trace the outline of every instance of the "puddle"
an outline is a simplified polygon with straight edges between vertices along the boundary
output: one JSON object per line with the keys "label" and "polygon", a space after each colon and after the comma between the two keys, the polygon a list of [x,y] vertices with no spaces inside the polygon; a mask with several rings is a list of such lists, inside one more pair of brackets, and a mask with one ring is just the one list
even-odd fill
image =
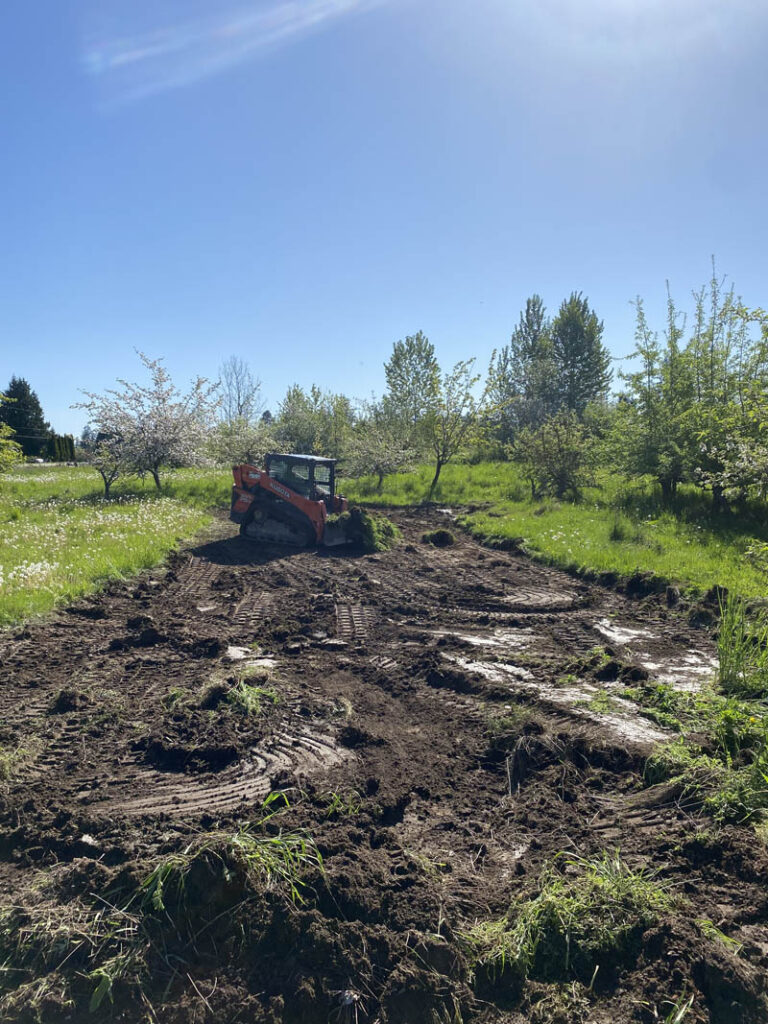
{"label": "puddle", "polygon": [[697,648],[691,648],[686,652],[670,654],[667,642],[654,631],[618,625],[607,619],[601,619],[595,625],[596,631],[619,648],[626,647],[626,653],[631,655],[631,660],[646,669],[654,681],[672,686],[676,690],[695,692],[717,675],[719,660],[713,653]]}
{"label": "puddle", "polygon": [[[665,742],[672,734],[638,715],[636,704],[613,695],[605,689],[583,681],[578,686],[558,687],[544,683],[540,684],[534,683],[532,687],[540,697],[544,698],[550,703],[567,707],[572,714],[605,726],[612,732],[630,741],[648,743]],[[589,708],[588,703],[598,696],[608,693],[612,707],[605,711]]]}
{"label": "puddle", "polygon": [[433,636],[446,637],[454,637],[459,640],[478,647],[525,649],[531,644],[534,635],[533,630],[527,629],[514,630],[496,629],[493,633],[485,634],[476,634],[466,633],[449,630],[437,630],[431,631]]}
{"label": "puddle", "polygon": [[474,661],[453,655],[446,655],[446,660],[451,662],[465,671],[479,674],[489,681],[496,683],[504,683],[526,681],[533,678],[531,672],[524,668],[509,664]]}
{"label": "puddle", "polygon": [[618,645],[623,645],[631,643],[639,638],[650,639],[658,639],[657,635],[648,630],[618,626],[606,618],[596,622],[595,627],[599,633],[612,642]]}

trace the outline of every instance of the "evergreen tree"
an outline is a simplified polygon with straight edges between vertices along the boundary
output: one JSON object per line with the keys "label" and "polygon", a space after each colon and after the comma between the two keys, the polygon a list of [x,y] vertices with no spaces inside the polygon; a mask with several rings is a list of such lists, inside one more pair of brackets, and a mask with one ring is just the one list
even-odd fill
{"label": "evergreen tree", "polygon": [[46,448],[51,425],[45,421],[39,399],[26,380],[13,376],[5,392],[7,401],[0,405],[0,420],[15,431],[15,438],[21,446],[25,456],[37,457]]}
{"label": "evergreen tree", "polygon": [[603,325],[582,294],[574,292],[568,299],[564,300],[551,326],[551,340],[555,374],[553,384],[557,394],[558,405],[572,411],[581,416],[589,403],[604,398],[611,381],[610,354],[602,343]]}

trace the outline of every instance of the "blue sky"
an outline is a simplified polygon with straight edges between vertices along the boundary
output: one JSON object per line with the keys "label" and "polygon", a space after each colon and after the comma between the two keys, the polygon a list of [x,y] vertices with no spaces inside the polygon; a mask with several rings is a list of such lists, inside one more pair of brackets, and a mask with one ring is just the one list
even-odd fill
{"label": "blue sky", "polygon": [[180,382],[199,373],[215,377],[221,360],[234,353],[251,362],[273,410],[290,383],[319,384],[360,398],[383,390],[383,364],[395,340],[422,328],[446,365],[473,354],[484,371],[492,350],[506,342],[527,296],[537,290],[551,311],[573,290],[583,291],[605,323],[605,341],[618,358],[632,350],[632,299],[640,293],[660,326],[666,278],[682,306],[708,276],[712,253],[748,304],[766,306],[768,6],[763,0],[244,0],[32,0],[8,5],[0,45],[0,388],[13,373],[29,379],[55,429],[80,433],[83,414],[69,409],[80,388],[97,391],[140,373],[134,347],[163,358]]}

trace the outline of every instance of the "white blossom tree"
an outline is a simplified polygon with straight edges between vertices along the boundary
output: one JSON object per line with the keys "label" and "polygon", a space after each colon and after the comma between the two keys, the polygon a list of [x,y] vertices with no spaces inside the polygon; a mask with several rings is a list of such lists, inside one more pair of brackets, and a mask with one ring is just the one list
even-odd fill
{"label": "white blossom tree", "polygon": [[206,445],[206,450],[215,463],[234,465],[244,463],[261,465],[265,455],[275,447],[275,438],[269,422],[263,420],[249,421],[242,417],[234,420],[217,424],[210,433]]}
{"label": "white blossom tree", "polygon": [[157,488],[161,488],[160,469],[198,464],[205,459],[205,440],[213,423],[218,402],[216,385],[201,377],[195,378],[188,392],[184,393],[173,383],[161,360],[151,358],[138,351],[139,358],[151,377],[148,385],[118,380],[119,389],[109,389],[103,394],[83,392],[88,400],[74,406],[85,410],[95,431],[110,485],[102,473],[106,492],[117,475],[128,472],[151,475]]}

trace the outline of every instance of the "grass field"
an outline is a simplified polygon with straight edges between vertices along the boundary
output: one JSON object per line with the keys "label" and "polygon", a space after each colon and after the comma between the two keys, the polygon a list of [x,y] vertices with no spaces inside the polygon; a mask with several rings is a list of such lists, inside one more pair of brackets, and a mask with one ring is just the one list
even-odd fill
{"label": "grass field", "polygon": [[[492,542],[518,539],[530,556],[562,567],[619,573],[650,572],[683,586],[703,590],[719,583],[746,597],[764,596],[768,588],[768,525],[757,511],[724,517],[710,516],[706,494],[684,487],[673,510],[663,510],[651,484],[643,480],[629,485],[615,478],[585,492],[583,502],[532,501],[515,465],[504,463],[446,466],[434,499],[451,505],[479,506],[462,517],[462,523],[479,539]],[[92,590],[111,578],[122,577],[157,564],[182,540],[189,538],[210,521],[210,507],[228,505],[231,478],[229,468],[167,472],[161,493],[148,481],[118,482],[109,501],[104,500],[98,475],[87,467],[24,466],[0,477],[0,626],[21,621]],[[342,481],[341,487],[352,501],[367,504],[411,505],[426,500],[432,470],[426,465],[411,473],[388,476],[380,493],[373,478]]]}
{"label": "grass field", "polygon": [[[618,478],[605,477],[601,486],[586,490],[580,503],[531,500],[527,485],[514,465],[506,463],[486,463],[475,465],[452,464],[445,468],[433,500],[451,505],[488,505],[464,516],[461,521],[475,536],[487,542],[520,539],[523,549],[536,559],[573,570],[586,569],[629,575],[637,571],[650,572],[684,587],[705,590],[718,583],[745,597],[765,596],[768,586],[768,522],[758,509],[728,516],[711,516],[707,495],[692,487],[682,487],[674,507],[665,511],[650,480],[623,482]],[[386,476],[381,493],[377,491],[375,477],[343,482],[349,497],[356,502],[407,505],[426,500],[432,469],[425,466],[413,473]]]}
{"label": "grass field", "polygon": [[104,501],[99,476],[87,467],[24,466],[0,477],[0,625],[7,625],[50,610],[59,602],[70,600],[98,587],[108,579],[122,577],[157,564],[182,540],[190,537],[210,520],[209,507],[227,502],[230,470],[183,470],[167,475],[167,482],[160,493],[152,485],[133,481],[115,487],[110,501]]}

